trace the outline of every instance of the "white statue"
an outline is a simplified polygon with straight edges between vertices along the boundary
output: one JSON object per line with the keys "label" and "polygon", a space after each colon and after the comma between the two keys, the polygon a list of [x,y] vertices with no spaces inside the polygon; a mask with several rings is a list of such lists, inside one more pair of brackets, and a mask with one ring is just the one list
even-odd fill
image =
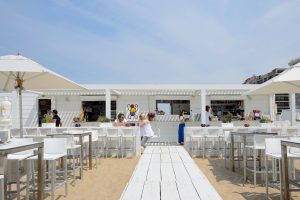
{"label": "white statue", "polygon": [[8,97],[5,97],[4,101],[2,101],[1,105],[0,103],[1,107],[0,107],[1,109],[1,117],[6,119],[10,119],[11,117],[11,102],[10,102]]}

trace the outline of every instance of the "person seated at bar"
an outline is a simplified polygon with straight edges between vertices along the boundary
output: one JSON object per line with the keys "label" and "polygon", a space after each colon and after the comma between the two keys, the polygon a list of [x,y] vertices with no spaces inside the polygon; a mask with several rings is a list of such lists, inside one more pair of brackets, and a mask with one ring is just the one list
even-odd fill
{"label": "person seated at bar", "polygon": [[126,118],[125,120],[125,115],[123,113],[119,113],[117,117],[117,118],[113,124],[113,126],[128,126],[129,124],[128,125]]}

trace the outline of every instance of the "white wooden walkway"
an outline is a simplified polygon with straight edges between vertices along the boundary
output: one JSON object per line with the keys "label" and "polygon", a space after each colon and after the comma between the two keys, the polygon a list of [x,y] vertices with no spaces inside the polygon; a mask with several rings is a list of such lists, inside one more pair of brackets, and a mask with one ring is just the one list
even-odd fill
{"label": "white wooden walkway", "polygon": [[191,158],[185,149],[181,146],[148,146],[141,157],[129,182],[124,190],[120,199],[123,200],[222,200],[220,196],[208,180]]}

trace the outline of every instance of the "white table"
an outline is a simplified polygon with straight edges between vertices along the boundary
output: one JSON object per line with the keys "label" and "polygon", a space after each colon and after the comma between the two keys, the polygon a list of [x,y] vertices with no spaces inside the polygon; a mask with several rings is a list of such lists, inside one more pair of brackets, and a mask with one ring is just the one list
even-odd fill
{"label": "white table", "polygon": [[7,163],[7,155],[10,154],[19,152],[23,151],[37,148],[38,150],[38,200],[40,200],[44,199],[43,197],[44,181],[44,164],[43,160],[44,152],[44,143],[42,142],[25,142],[21,144],[19,142],[13,141],[8,142],[10,143],[0,145],[0,174],[4,174],[4,199],[7,200],[7,178],[8,174]]}

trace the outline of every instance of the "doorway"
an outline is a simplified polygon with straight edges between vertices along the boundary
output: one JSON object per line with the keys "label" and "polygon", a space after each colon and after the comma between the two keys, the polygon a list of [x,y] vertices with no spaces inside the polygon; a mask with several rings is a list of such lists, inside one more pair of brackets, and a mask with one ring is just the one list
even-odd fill
{"label": "doorway", "polygon": [[39,99],[38,102],[38,124],[41,128],[42,123],[42,119],[45,114],[51,114],[51,99]]}

